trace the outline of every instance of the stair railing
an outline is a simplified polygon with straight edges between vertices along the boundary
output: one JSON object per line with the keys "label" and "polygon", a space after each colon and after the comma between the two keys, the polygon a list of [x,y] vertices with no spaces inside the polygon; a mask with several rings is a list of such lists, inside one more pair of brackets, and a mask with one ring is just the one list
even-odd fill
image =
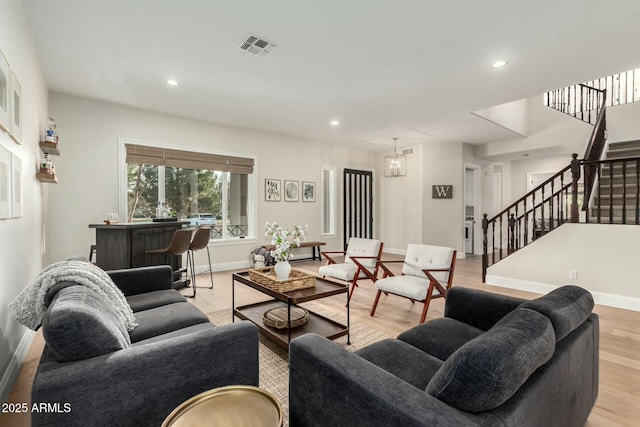
{"label": "stair railing", "polygon": [[[594,160],[578,159],[578,155],[574,152],[570,164],[503,210],[491,218],[483,214],[482,225],[483,235],[482,278],[485,282],[487,268],[555,229],[566,222],[576,223],[580,222],[580,209],[581,205],[586,213],[583,218],[584,222],[628,224],[640,225],[640,156],[616,159]],[[593,182],[597,183],[591,198],[587,196],[586,180],[581,180],[582,172],[594,174]],[[614,195],[614,186],[621,186],[622,191]],[[580,190],[580,183],[584,183],[584,192]],[[622,174],[614,174],[614,170],[618,170]]]}
{"label": "stair railing", "polygon": [[[596,185],[593,190],[594,197],[589,205],[583,208],[586,213],[586,222],[630,224],[640,225],[640,157],[631,157],[627,158],[620,158],[580,162],[584,165],[585,175],[587,170],[594,171],[594,181]],[[617,195],[614,189],[620,185],[621,190]],[[617,169],[621,174],[614,174]]]}
{"label": "stair railing", "polygon": [[596,167],[594,162],[601,160],[606,144],[606,109],[603,98],[603,103],[601,106],[584,155],[583,162],[587,162],[588,166],[584,168],[584,200],[582,210],[586,211],[591,200],[591,196],[596,182]]}
{"label": "stair railing", "polygon": [[607,90],[598,88],[584,84],[577,84],[575,85],[551,91],[545,94],[545,105],[561,112],[588,123],[594,124],[601,110],[607,104]]}
{"label": "stair railing", "polygon": [[530,191],[525,195],[491,218],[485,213],[482,220],[483,242],[482,269],[484,282],[487,268],[556,228],[571,219],[571,213],[575,210],[577,219],[578,205],[578,189],[579,171],[576,175],[574,162],[577,162],[577,154],[574,154],[572,163]]}

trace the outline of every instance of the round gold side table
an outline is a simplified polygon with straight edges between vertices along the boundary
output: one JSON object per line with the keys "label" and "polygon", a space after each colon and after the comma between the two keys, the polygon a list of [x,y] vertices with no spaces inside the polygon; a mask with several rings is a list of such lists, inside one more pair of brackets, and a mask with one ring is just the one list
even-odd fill
{"label": "round gold side table", "polygon": [[189,399],[174,409],[164,421],[161,427],[179,427],[188,426],[192,427],[219,426],[244,426],[267,427],[281,427],[283,420],[282,406],[271,393],[257,387],[245,385],[234,385],[213,389],[199,394]]}

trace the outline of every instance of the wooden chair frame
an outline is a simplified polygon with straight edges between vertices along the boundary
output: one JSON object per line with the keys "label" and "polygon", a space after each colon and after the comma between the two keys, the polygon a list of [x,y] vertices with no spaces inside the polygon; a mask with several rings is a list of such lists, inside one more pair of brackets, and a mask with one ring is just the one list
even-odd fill
{"label": "wooden chair frame", "polygon": [[[377,278],[383,247],[383,242],[381,242],[377,256],[353,256],[349,255],[349,259],[353,261],[357,268],[354,277],[350,283],[350,291],[348,301],[350,301],[358,281],[361,272],[365,274],[367,278],[375,282]],[[348,255],[346,251],[324,251],[320,253],[327,261],[326,265],[335,264],[339,264],[332,256],[340,255],[344,256]],[[375,259],[376,262],[373,273],[369,269],[362,264],[359,260],[365,260],[368,259]]]}
{"label": "wooden chair frame", "polygon": [[[447,290],[453,285],[453,278],[456,260],[457,251],[454,250],[450,267],[442,269],[424,269],[422,270],[429,280],[430,281],[425,300],[420,302],[424,304],[419,324],[425,323],[426,316],[431,300],[438,298],[446,298]],[[382,261],[378,261],[379,267],[384,271],[382,278],[390,277],[396,275],[384,264],[395,263],[404,263],[406,260],[394,260]],[[446,285],[444,285],[437,280],[432,274],[438,272],[450,272]],[[373,317],[379,301],[382,291],[388,296],[388,293],[378,289],[370,314]],[[408,299],[413,303],[417,301],[402,295],[393,294]],[[439,291],[438,295],[433,295],[434,289]]]}

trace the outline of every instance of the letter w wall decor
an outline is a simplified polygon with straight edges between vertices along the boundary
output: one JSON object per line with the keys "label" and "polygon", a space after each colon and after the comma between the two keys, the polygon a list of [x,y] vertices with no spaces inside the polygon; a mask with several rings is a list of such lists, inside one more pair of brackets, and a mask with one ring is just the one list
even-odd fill
{"label": "letter w wall decor", "polygon": [[453,194],[453,186],[451,185],[433,185],[432,188],[432,198],[435,199],[452,199]]}

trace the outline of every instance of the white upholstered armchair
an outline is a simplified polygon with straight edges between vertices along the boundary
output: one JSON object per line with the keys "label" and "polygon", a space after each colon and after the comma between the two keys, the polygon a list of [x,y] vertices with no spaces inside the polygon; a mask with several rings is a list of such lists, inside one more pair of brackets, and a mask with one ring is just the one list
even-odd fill
{"label": "white upholstered armchair", "polygon": [[[419,324],[424,323],[429,306],[430,301],[435,298],[445,297],[447,290],[452,286],[456,255],[456,250],[446,247],[416,244],[408,244],[405,260],[393,261],[380,261],[379,264],[383,271],[383,276],[374,283],[378,290],[370,314],[374,315],[381,293],[398,295],[409,299],[413,302],[418,301],[424,304]],[[396,276],[389,268],[388,263],[403,262],[402,275]]]}
{"label": "white upholstered armchair", "polygon": [[[378,264],[382,253],[383,243],[379,240],[352,237],[349,241],[346,251],[326,251],[321,253],[323,257],[327,260],[327,264],[319,268],[319,274],[324,277],[330,277],[350,282],[351,286],[349,297],[350,300],[359,279],[369,279],[374,282],[377,280]],[[338,263],[334,258],[340,256],[344,256],[343,263]]]}

